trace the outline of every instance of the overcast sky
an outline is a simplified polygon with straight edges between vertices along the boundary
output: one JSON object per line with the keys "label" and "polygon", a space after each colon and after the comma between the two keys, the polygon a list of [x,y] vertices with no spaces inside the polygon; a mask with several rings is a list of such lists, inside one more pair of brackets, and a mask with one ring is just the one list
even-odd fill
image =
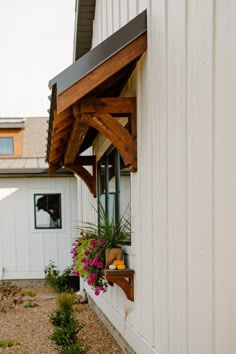
{"label": "overcast sky", "polygon": [[72,63],[73,55],[73,42],[74,28],[75,0],[0,0],[0,46],[1,50],[0,65],[0,117],[12,117],[47,116],[50,103],[48,99],[50,93],[47,82],[67,67]]}

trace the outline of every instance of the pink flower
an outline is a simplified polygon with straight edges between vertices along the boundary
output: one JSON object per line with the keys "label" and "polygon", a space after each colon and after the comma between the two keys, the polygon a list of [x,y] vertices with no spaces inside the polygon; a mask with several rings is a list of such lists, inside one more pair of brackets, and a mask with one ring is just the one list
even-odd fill
{"label": "pink flower", "polygon": [[96,280],[97,276],[97,274],[95,273],[91,273],[90,276],[91,281],[92,280]]}
{"label": "pink flower", "polygon": [[90,260],[89,262],[89,266],[93,266],[93,260]]}
{"label": "pink flower", "polygon": [[87,283],[90,287],[92,284],[91,280],[87,280]]}
{"label": "pink flower", "polygon": [[84,254],[86,256],[88,256],[90,252],[88,249],[85,249]]}
{"label": "pink flower", "polygon": [[103,268],[103,262],[98,262],[97,267],[101,269]]}
{"label": "pink flower", "polygon": [[98,259],[99,259],[98,255],[96,255],[93,261],[93,265],[96,266],[98,266],[98,262],[99,264]]}
{"label": "pink flower", "polygon": [[86,271],[88,270],[88,266],[86,265],[84,265],[83,270]]}
{"label": "pink flower", "polygon": [[91,242],[90,240],[90,244],[91,248],[95,248],[96,247],[96,243],[93,239]]}
{"label": "pink flower", "polygon": [[106,242],[105,241],[104,239],[100,239],[99,242],[100,245],[102,245]]}
{"label": "pink flower", "polygon": [[95,290],[94,294],[97,296],[101,293],[100,292],[99,290]]}

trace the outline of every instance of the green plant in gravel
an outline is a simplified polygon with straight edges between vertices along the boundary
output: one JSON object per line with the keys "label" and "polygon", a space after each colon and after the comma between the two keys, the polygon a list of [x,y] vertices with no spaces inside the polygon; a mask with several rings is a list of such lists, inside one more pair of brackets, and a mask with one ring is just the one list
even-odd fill
{"label": "green plant in gravel", "polygon": [[27,296],[31,297],[35,297],[37,294],[34,292],[30,290],[28,291],[26,291],[21,294],[22,297]]}
{"label": "green plant in gravel", "polygon": [[62,348],[59,352],[59,354],[84,354],[88,353],[89,348],[87,347],[82,346],[80,343],[75,343],[77,344],[73,344],[73,345]]}
{"label": "green plant in gravel", "polygon": [[76,298],[76,295],[73,293],[64,292],[59,294],[58,294],[56,299],[56,303],[58,307],[59,308],[64,311],[73,311],[73,306],[75,302]]}
{"label": "green plant in gravel", "polygon": [[68,288],[68,279],[70,272],[71,274],[71,269],[72,268],[68,267],[62,272],[59,271],[55,265],[54,262],[50,262],[49,265],[44,268],[45,277],[46,283],[60,293],[66,291]]}
{"label": "green plant in gravel", "polygon": [[4,348],[8,347],[12,347],[18,345],[19,343],[17,341],[13,340],[8,340],[10,341],[6,340],[0,340],[0,347]]}
{"label": "green plant in gravel", "polygon": [[24,305],[24,308],[31,308],[39,306],[37,303],[28,303]]}
{"label": "green plant in gravel", "polygon": [[51,337],[50,337],[56,344],[65,348],[73,347],[76,348],[75,344],[80,348],[81,348],[81,352],[77,351],[77,352],[82,354],[87,352],[82,350],[87,350],[78,342],[77,335],[83,326],[75,319],[74,305],[75,299],[75,294],[71,293],[62,293],[58,295],[56,302],[58,306],[54,313],[50,317],[50,321],[55,327],[55,329]]}

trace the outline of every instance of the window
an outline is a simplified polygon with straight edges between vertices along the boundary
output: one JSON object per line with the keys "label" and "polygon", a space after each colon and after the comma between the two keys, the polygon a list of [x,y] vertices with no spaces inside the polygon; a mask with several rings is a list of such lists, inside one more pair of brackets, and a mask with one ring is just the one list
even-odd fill
{"label": "window", "polygon": [[13,155],[14,153],[14,141],[13,137],[0,137],[0,155]]}
{"label": "window", "polygon": [[110,219],[111,220],[118,221],[123,215],[126,218],[130,218],[130,203],[131,199],[130,186],[130,174],[129,170],[125,167],[122,159],[116,149],[114,149],[109,153],[105,154],[101,160],[98,164],[98,202],[101,203]]}
{"label": "window", "polygon": [[35,194],[34,197],[34,208],[35,224],[35,228],[38,229],[61,229],[62,227],[61,214],[61,195],[59,194]]}

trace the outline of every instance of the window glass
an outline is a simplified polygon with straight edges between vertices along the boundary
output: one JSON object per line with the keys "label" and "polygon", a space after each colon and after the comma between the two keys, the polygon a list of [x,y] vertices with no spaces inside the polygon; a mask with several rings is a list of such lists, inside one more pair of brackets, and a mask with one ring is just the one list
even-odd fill
{"label": "window glass", "polygon": [[0,155],[10,155],[14,154],[14,142],[13,137],[0,137]]}
{"label": "window glass", "polygon": [[120,214],[121,216],[124,215],[128,218],[130,218],[131,217],[130,212],[131,192],[131,186],[130,171],[123,165],[123,161],[121,161],[120,176]]}
{"label": "window glass", "polygon": [[119,154],[117,150],[113,149],[112,151],[106,154],[98,164],[98,202],[102,205],[110,219],[115,222],[119,220],[123,215],[126,219],[130,219],[131,214],[130,211],[131,191],[130,178],[130,174],[129,170],[125,167],[122,159]]}
{"label": "window glass", "polygon": [[35,194],[34,197],[34,204],[35,224],[35,228],[38,229],[55,229],[60,228],[62,227],[61,214],[61,195],[59,194]]}

